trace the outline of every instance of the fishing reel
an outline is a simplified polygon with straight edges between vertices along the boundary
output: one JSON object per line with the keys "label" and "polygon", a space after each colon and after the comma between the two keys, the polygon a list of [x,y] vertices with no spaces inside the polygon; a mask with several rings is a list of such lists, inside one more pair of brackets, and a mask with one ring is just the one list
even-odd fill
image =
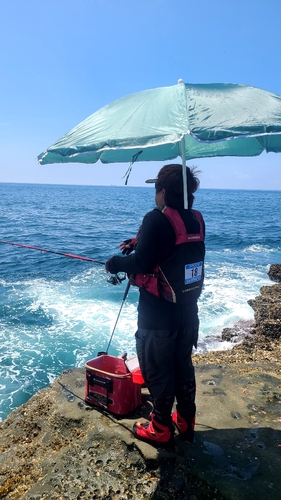
{"label": "fishing reel", "polygon": [[124,281],[126,278],[126,274],[125,274],[122,276],[115,274],[116,275],[111,275],[111,276],[107,278],[107,282],[111,283],[113,285],[121,285],[122,281]]}

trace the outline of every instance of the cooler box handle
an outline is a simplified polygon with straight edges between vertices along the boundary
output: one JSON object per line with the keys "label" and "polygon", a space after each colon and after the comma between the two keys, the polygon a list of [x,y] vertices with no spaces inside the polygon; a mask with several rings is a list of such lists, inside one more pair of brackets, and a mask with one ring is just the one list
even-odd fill
{"label": "cooler box handle", "polygon": [[87,396],[89,396],[96,400],[96,398],[93,392],[89,390],[90,385],[92,387],[95,385],[101,387],[106,390],[106,395],[102,396],[106,399],[104,404],[100,401],[97,400],[98,403],[106,408],[107,408],[110,403],[112,403],[111,399],[109,397],[109,393],[113,394],[113,381],[109,378],[100,377],[91,373],[87,372],[88,386],[88,392]]}
{"label": "cooler box handle", "polygon": [[92,374],[88,374],[88,380],[91,386],[96,385],[106,389],[108,393],[113,393],[113,381],[109,378],[100,377],[91,373]]}

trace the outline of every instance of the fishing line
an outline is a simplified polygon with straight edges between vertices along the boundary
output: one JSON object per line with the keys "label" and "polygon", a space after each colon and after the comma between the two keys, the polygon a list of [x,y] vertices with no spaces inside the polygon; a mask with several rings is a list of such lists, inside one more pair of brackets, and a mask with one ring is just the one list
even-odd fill
{"label": "fishing line", "polygon": [[113,336],[119,319],[121,312],[122,309],[129,291],[130,286],[130,282],[129,279],[124,293],[123,299],[119,310],[119,311],[114,327],[112,333],[107,347],[106,354],[108,354],[108,352]]}

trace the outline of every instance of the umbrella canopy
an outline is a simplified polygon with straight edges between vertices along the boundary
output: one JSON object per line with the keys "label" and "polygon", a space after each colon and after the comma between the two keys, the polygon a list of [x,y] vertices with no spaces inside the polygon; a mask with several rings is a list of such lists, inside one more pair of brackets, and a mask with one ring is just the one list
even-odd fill
{"label": "umbrella canopy", "polygon": [[177,85],[152,89],[128,95],[105,106],[87,118],[38,156],[39,164],[76,162],[81,163],[94,163],[99,160],[104,163],[147,161],[167,161],[181,156],[183,165],[189,159],[219,156],[256,156],[264,152],[281,152],[281,96],[253,87],[237,84],[187,84],[180,80]]}

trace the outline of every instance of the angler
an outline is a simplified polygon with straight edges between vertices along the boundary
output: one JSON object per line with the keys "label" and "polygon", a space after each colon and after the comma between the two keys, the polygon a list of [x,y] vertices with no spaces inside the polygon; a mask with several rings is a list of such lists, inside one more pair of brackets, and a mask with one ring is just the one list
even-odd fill
{"label": "angler", "polygon": [[[202,289],[205,248],[204,241],[205,227],[202,215],[191,209],[194,199],[194,193],[200,185],[194,169],[186,168],[186,173],[188,180],[188,209],[184,209],[182,165],[165,165],[159,172],[155,184],[155,199],[157,208],[145,215],[135,249],[135,253],[126,257],[114,256],[106,262],[106,270],[112,273],[122,271],[135,276],[135,282],[141,288],[138,309],[138,329],[136,333],[136,348],[142,375],[153,400],[153,409],[150,422],[135,422],[134,431],[136,437],[156,446],[174,447],[174,423],[178,429],[181,438],[187,441],[193,442],[196,409],[195,400],[196,385],[194,369],[191,358],[193,346],[197,346],[199,324],[197,301]],[[175,398],[177,402],[176,410],[172,413]],[[164,288],[160,284],[161,280],[166,282]]]}

